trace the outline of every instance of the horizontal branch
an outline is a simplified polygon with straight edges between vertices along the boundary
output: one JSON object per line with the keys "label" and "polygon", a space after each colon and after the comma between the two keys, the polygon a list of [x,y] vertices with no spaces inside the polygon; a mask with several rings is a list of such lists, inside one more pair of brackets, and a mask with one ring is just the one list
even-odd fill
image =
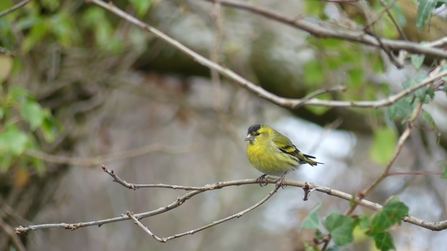
{"label": "horizontal branch", "polygon": [[200,227],[195,229],[190,230],[185,232],[173,235],[163,238],[158,237],[153,233],[138,220],[132,213],[126,212],[126,214],[132,218],[136,223],[138,225],[150,235],[159,242],[166,243],[167,241],[182,237],[188,235],[192,235],[196,233],[217,225],[228,221],[237,218],[241,217],[247,213],[255,209],[263,204],[275,194],[281,186],[280,184],[276,184],[274,189],[265,196],[262,200],[246,209],[234,214]]}
{"label": "horizontal branch", "polygon": [[[138,219],[141,219],[157,215],[174,209],[180,206],[186,201],[195,196],[201,193],[208,191],[220,189],[225,187],[247,185],[254,184],[259,185],[255,178],[239,180],[220,182],[199,187],[184,186],[165,184],[133,184],[131,188],[135,189],[139,187],[143,187],[175,189],[182,189],[189,192],[179,197],[173,202],[168,205],[151,211],[135,214],[132,215]],[[65,223],[43,224],[24,226],[20,226],[14,229],[17,234],[25,234],[31,231],[50,228],[63,228],[73,230],[84,227],[93,226],[100,226],[111,223],[133,219],[127,215],[123,214],[122,216],[102,220],[74,223]],[[350,202],[354,199],[353,195],[334,189],[305,182],[289,180],[284,180],[284,185],[303,188],[305,195],[304,200],[308,197],[311,192],[315,191],[319,192],[343,199]],[[402,220],[409,223],[425,228],[436,231],[447,229],[447,221],[431,222],[423,220],[411,215],[405,215]],[[364,199],[356,199],[356,204],[376,211],[381,209],[383,205]],[[122,180],[112,171],[103,166],[103,170],[107,173],[112,176],[115,181],[121,184],[117,179]],[[271,184],[276,184],[277,178],[268,178],[264,181]]]}
{"label": "horizontal branch", "polygon": [[324,27],[319,24],[315,24],[305,20],[301,20],[295,17],[286,17],[281,13],[273,11],[271,8],[267,8],[247,2],[241,2],[222,0],[204,0],[213,3],[217,2],[224,6],[231,7],[251,12],[265,17],[269,19],[277,21],[305,31],[317,37],[323,37],[336,38],[349,41],[356,42],[380,48],[385,47],[392,50],[405,50],[412,53],[428,55],[438,58],[447,59],[447,51],[440,48],[435,48],[422,44],[409,41],[380,38],[380,41],[374,36],[368,34],[363,31],[337,30]]}
{"label": "horizontal branch", "polygon": [[[433,80],[447,75],[447,69],[423,80],[419,83],[394,95],[383,99],[372,101],[350,101],[328,100],[323,100],[316,98],[290,99],[281,97],[267,91],[261,87],[251,82],[227,68],[218,64],[195,52],[186,46],[151,26],[143,22],[121,10],[111,3],[106,3],[100,0],[87,0],[111,12],[137,26],[150,32],[159,38],[186,54],[190,56],[196,61],[201,64],[217,71],[221,74],[234,81],[239,85],[256,94],[260,97],[270,101],[281,106],[294,109],[306,105],[332,107],[349,107],[372,108],[377,108],[387,106],[392,104],[404,97],[425,86],[430,84]],[[240,3],[236,3],[227,1],[219,1],[223,4],[227,4],[231,3],[235,5]],[[321,93],[327,92],[326,90],[322,90]],[[434,48],[425,48],[429,50]],[[316,91],[317,94],[321,92]]]}

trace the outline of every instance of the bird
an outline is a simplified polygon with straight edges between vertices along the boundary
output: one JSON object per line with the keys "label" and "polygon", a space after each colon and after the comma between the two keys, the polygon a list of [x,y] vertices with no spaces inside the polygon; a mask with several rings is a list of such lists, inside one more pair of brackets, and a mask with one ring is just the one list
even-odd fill
{"label": "bird", "polygon": [[302,164],[308,164],[312,166],[316,166],[324,163],[316,161],[314,156],[302,153],[288,138],[269,126],[260,124],[254,124],[249,127],[245,141],[247,141],[246,154],[251,165],[264,174],[255,180],[262,186],[267,184],[265,182],[266,175],[281,176],[278,180],[280,185],[284,188],[284,179],[286,174],[290,171],[294,170]]}

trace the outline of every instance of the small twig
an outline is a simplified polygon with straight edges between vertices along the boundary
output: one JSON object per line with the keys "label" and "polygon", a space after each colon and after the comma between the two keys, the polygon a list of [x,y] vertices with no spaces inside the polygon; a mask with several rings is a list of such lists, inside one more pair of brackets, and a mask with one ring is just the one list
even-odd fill
{"label": "small twig", "polygon": [[392,172],[388,172],[387,176],[402,175],[441,175],[442,173],[443,172],[429,171],[396,171]]}
{"label": "small twig", "polygon": [[8,9],[4,10],[5,11],[0,12],[0,17],[1,17],[21,7],[28,3],[31,0],[25,0],[21,2],[20,2],[17,4]]}
{"label": "small twig", "polygon": [[134,214],[128,211],[127,210],[126,215],[133,219],[136,224],[141,227],[144,231],[150,235],[155,239],[160,242],[165,243],[167,242],[163,239],[165,238],[160,238],[153,233],[137,219],[134,215]]}
{"label": "small twig", "polygon": [[396,0],[395,0],[391,2],[387,5],[387,3],[383,0],[381,0],[379,1],[382,6],[383,8],[384,6],[384,11],[386,12],[388,16],[391,20],[398,31],[400,36],[405,40],[408,40],[407,36],[405,34],[402,29],[393,16],[390,11],[390,8],[393,7],[396,2]]}
{"label": "small twig", "polygon": [[190,152],[195,148],[192,146],[180,147],[161,145],[163,144],[152,144],[141,147],[127,150],[119,152],[91,157],[73,157],[53,155],[45,153],[40,151],[28,149],[24,152],[25,155],[43,160],[50,163],[65,164],[71,165],[86,166],[94,166],[102,163],[106,163],[110,162],[134,157],[147,154],[153,152],[163,152],[173,154],[181,154]]}
{"label": "small twig", "polygon": [[290,108],[295,109],[297,109],[307,102],[308,101],[312,99],[319,95],[330,92],[334,92],[338,91],[343,92],[347,90],[347,86],[343,86],[339,85],[341,86],[337,86],[319,89],[312,92],[307,95],[301,99],[301,103],[297,103]]}

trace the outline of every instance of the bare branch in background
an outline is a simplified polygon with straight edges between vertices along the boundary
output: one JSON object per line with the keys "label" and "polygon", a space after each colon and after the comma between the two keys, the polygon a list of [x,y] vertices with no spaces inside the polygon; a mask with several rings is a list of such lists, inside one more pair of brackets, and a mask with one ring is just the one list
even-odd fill
{"label": "bare branch in background", "polygon": [[[223,75],[234,81],[241,86],[263,98],[281,106],[294,109],[300,106],[309,105],[331,107],[349,107],[372,108],[377,108],[387,106],[395,103],[400,99],[429,84],[433,81],[439,78],[447,75],[447,69],[423,80],[410,88],[404,90],[399,93],[383,99],[372,101],[350,101],[328,100],[322,100],[314,98],[308,100],[298,99],[289,99],[281,97],[267,91],[261,87],[254,84],[231,70],[212,61],[195,52],[178,41],[170,37],[151,26],[126,13],[112,4],[108,4],[100,0],[88,0],[91,2],[148,31],[152,33],[159,38],[165,41],[189,56],[199,63],[207,67],[214,69]],[[219,1],[222,5],[237,6],[261,11],[262,13],[267,12],[269,13],[268,17],[277,20],[273,17],[280,14],[275,13],[271,13],[267,10],[242,3],[238,3],[225,1]],[[447,58],[447,51],[430,48],[426,48],[422,45],[406,42],[423,49],[417,52],[420,53],[430,55],[429,51],[434,50],[439,53],[438,57]],[[395,49],[396,45],[392,45],[389,40],[382,39],[382,44],[391,49]],[[362,33],[362,38],[367,37],[379,45],[376,38]],[[313,26],[315,25],[304,22],[308,25]],[[316,26],[320,29],[326,29],[319,26]],[[349,40],[348,36],[343,38]],[[293,22],[300,22],[295,20]]]}
{"label": "bare branch in background", "polygon": [[173,154],[182,154],[191,152],[194,150],[194,146],[187,146],[183,147],[173,146],[168,146],[160,144],[153,144],[141,147],[127,150],[119,152],[102,155],[93,157],[78,157],[58,156],[45,153],[40,151],[34,150],[29,149],[25,150],[24,154],[31,157],[37,158],[50,163],[63,164],[83,166],[93,166],[98,165],[102,163],[108,163],[114,161],[135,157],[143,155],[154,152],[161,152]]}
{"label": "bare branch in background", "polygon": [[[323,27],[318,24],[314,24],[304,20],[298,20],[293,17],[286,17],[282,14],[260,6],[245,2],[240,2],[221,0],[204,0],[211,3],[218,2],[222,5],[244,10],[260,15],[265,17],[291,26],[308,32],[317,37],[325,37],[338,38],[344,40],[360,43],[380,48],[381,46],[377,39],[370,35],[366,34],[362,31],[336,30]],[[407,41],[388,39],[380,39],[383,45],[392,50],[405,50],[412,53],[423,54],[432,56],[436,58],[443,58],[447,59],[447,53],[445,50],[436,48],[428,47],[418,43]],[[96,2],[97,0],[92,1]]]}

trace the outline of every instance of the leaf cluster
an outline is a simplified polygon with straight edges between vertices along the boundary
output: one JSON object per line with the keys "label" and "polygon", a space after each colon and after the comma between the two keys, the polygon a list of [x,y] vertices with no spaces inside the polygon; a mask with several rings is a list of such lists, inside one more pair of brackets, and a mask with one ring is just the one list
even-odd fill
{"label": "leaf cluster", "polygon": [[[347,244],[354,242],[354,228],[358,228],[374,240],[376,248],[383,251],[395,249],[393,239],[389,231],[391,227],[401,222],[402,217],[408,213],[408,207],[403,203],[399,201],[397,197],[392,197],[376,214],[371,217],[363,214],[359,216],[344,215],[334,211],[329,214],[322,222],[326,233],[329,234],[332,240],[335,245],[327,250],[340,250],[341,247]],[[324,237],[323,231],[320,231],[320,221],[317,212],[321,206],[321,202],[313,208],[303,222],[301,228],[310,229],[314,229],[316,232],[316,240],[320,239]],[[308,242],[307,247],[307,251],[319,251],[319,247]]]}

